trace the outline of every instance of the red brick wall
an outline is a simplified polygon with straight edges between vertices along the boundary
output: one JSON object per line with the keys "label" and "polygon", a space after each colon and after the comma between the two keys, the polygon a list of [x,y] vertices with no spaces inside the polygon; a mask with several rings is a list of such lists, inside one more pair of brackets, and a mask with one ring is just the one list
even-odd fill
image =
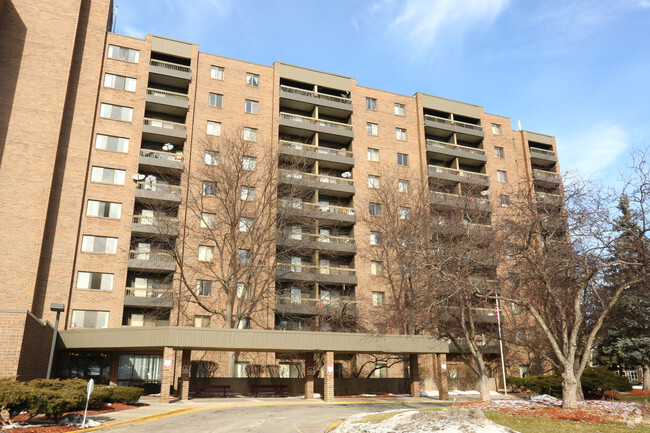
{"label": "red brick wall", "polygon": [[16,376],[21,380],[29,380],[40,377],[45,377],[46,373],[53,330],[52,324],[42,322],[26,311],[16,310],[0,310],[0,377]]}

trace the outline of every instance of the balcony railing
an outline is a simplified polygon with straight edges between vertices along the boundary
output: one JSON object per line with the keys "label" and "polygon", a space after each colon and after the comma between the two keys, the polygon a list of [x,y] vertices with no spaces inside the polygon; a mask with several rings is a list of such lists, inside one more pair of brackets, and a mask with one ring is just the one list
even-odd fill
{"label": "balcony railing", "polygon": [[136,260],[142,260],[162,262],[174,262],[173,251],[161,250],[144,251],[134,250],[130,251],[129,259]]}
{"label": "balcony railing", "polygon": [[543,149],[535,148],[531,147],[529,148],[531,153],[531,154],[535,153],[546,156],[555,156],[555,153],[556,152]]}
{"label": "balcony railing", "polygon": [[281,295],[276,295],[276,304],[281,305],[309,305],[321,307],[332,306],[339,306],[342,304],[356,304],[357,302],[355,298],[350,296],[333,296],[329,298],[321,299],[313,297],[313,294],[301,294],[301,296]]}
{"label": "balcony railing", "polygon": [[156,288],[139,288],[127,287],[125,294],[127,296],[139,297],[154,298],[172,298],[172,285],[170,284],[168,285],[160,285]]}
{"label": "balcony railing", "polygon": [[425,120],[429,120],[435,122],[450,125],[463,127],[480,131],[484,130],[482,126],[465,122],[453,120],[436,116],[428,115],[424,115]]}
{"label": "balcony railing", "polygon": [[153,96],[182,101],[189,101],[188,95],[180,93],[157,89],[151,88],[147,88],[147,95],[151,95]]}
{"label": "balcony railing", "polygon": [[338,267],[316,266],[312,264],[298,264],[280,263],[278,268],[282,271],[289,272],[303,273],[338,276],[356,276],[356,270],[352,268],[342,267]]}
{"label": "balcony railing", "polygon": [[476,223],[463,222],[468,228],[478,230],[490,230],[492,229],[492,225],[490,224]]}
{"label": "balcony railing", "polygon": [[539,200],[543,200],[560,201],[563,197],[559,194],[557,194],[542,192],[536,192],[536,198]]}
{"label": "balcony railing", "polygon": [[337,236],[317,234],[298,232],[287,231],[283,230],[281,233],[282,238],[289,240],[297,240],[304,241],[304,240],[341,245],[353,245],[355,242],[354,238],[346,236]]}
{"label": "balcony railing", "polygon": [[473,204],[488,205],[490,201],[484,198],[476,197],[459,196],[461,195],[434,191],[430,191],[430,197],[433,199],[441,200],[458,202],[465,201],[470,202]]}
{"label": "balcony railing", "polygon": [[140,149],[140,156],[150,158],[165,160],[172,160],[183,161],[183,152],[173,153],[148,149]]}
{"label": "balcony railing", "polygon": [[191,71],[190,67],[160,60],[151,59],[150,61],[150,65],[152,66],[161,67],[166,69],[184,72],[190,73]]}
{"label": "balcony railing", "polygon": [[163,128],[177,130],[186,131],[186,125],[181,123],[174,122],[157,119],[149,118],[144,118],[144,125],[146,125]]}
{"label": "balcony railing", "polygon": [[291,208],[303,210],[313,211],[317,211],[341,214],[354,215],[354,208],[333,205],[329,205],[305,202],[297,202],[285,199],[279,199],[279,205],[287,208]]}
{"label": "balcony railing", "polygon": [[489,179],[488,178],[487,174],[466,171],[464,170],[459,170],[443,167],[432,165],[428,165],[429,169],[442,174],[449,174],[453,175],[479,179],[485,180]]}
{"label": "balcony railing", "polygon": [[340,150],[330,148],[321,146],[316,146],[309,144],[285,140],[280,140],[279,142],[281,146],[286,147],[297,150],[308,152],[318,153],[331,155],[348,157],[352,158],[354,152],[348,151],[344,148]]}
{"label": "balcony railing", "polygon": [[347,179],[340,177],[336,177],[296,171],[281,169],[280,174],[285,177],[298,180],[303,179],[327,183],[344,185],[353,186],[355,182],[351,179]]}
{"label": "balcony railing", "polygon": [[302,95],[331,101],[347,104],[351,104],[351,98],[339,97],[335,96],[317,92],[307,90],[293,87],[284,85],[280,85],[281,90],[288,92]]}
{"label": "balcony railing", "polygon": [[137,181],[136,184],[136,189],[149,190],[164,193],[179,194],[180,196],[181,191],[181,187],[176,185],[171,185],[156,183],[152,183],[144,181]]}
{"label": "balcony railing", "polygon": [[173,226],[178,224],[178,218],[170,217],[157,217],[141,215],[133,215],[133,223],[138,224],[158,226]]}
{"label": "balcony railing", "polygon": [[279,118],[299,122],[308,123],[321,126],[326,126],[350,131],[353,129],[352,125],[339,122],[318,119],[304,116],[286,113],[281,112]]}
{"label": "balcony railing", "polygon": [[560,177],[558,173],[537,169],[533,169],[533,172],[534,176],[546,177],[550,177],[555,179],[559,179]]}
{"label": "balcony railing", "polygon": [[441,142],[436,140],[428,139],[426,141],[427,146],[431,146],[440,148],[453,150],[476,154],[479,155],[485,155],[484,149],[476,148],[449,143]]}

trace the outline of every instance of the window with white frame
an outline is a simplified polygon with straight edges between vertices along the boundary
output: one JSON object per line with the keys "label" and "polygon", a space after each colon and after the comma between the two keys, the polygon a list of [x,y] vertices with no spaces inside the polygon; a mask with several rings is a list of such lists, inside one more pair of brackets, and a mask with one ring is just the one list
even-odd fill
{"label": "window with white frame", "polygon": [[72,310],[71,328],[107,328],[109,319],[109,311],[80,310]]}
{"label": "window with white frame", "polygon": [[194,327],[205,328],[211,327],[210,326],[210,316],[208,315],[195,315],[194,318]]}
{"label": "window with white frame", "polygon": [[214,258],[214,250],[212,246],[199,246],[198,249],[198,260],[202,262],[213,262]]}
{"label": "window with white frame", "polygon": [[83,235],[82,240],[82,252],[106,253],[115,254],[117,251],[117,246],[118,238],[110,237],[99,236],[89,235]]}
{"label": "window with white frame", "polygon": [[381,363],[377,363],[375,367],[374,373],[374,377],[377,378],[387,378],[388,376],[388,366],[385,364]]}
{"label": "window with white frame", "polygon": [[209,135],[218,136],[222,135],[221,134],[222,126],[221,122],[207,121],[206,133]]}
{"label": "window with white frame", "polygon": [[105,103],[101,103],[100,110],[100,117],[115,120],[130,122],[132,122],[133,108],[128,107],[109,104]]}
{"label": "window with white frame", "polygon": [[498,182],[506,183],[507,181],[507,171],[497,170],[497,178]]}
{"label": "window with white frame", "polygon": [[241,299],[243,296],[245,299],[249,299],[252,297],[252,293],[250,285],[247,284],[242,282],[238,282],[236,288],[237,286],[237,298]]}
{"label": "window with white frame", "polygon": [[399,179],[398,182],[398,191],[402,193],[410,193],[410,182],[409,180]]}
{"label": "window with white frame", "polygon": [[239,220],[239,231],[242,232],[249,232],[252,230],[253,224],[253,218],[245,217],[241,217]]}
{"label": "window with white frame", "polygon": [[97,134],[96,138],[95,147],[96,149],[119,152],[123,153],[127,153],[130,141],[129,138],[125,138],[121,137],[105,135],[101,134]]}
{"label": "window with white frame", "polygon": [[385,293],[380,291],[373,291],[372,294],[372,305],[375,306],[384,306],[385,304]]}
{"label": "window with white frame", "polygon": [[128,77],[114,74],[106,73],[104,81],[104,86],[110,88],[121,90],[127,90],[125,91],[135,92],[137,79]]}
{"label": "window with white frame", "polygon": [[83,289],[98,290],[109,291],[113,289],[114,274],[109,273],[91,272],[85,272],[79,271],[77,277],[77,282],[76,289]]}
{"label": "window with white frame", "polygon": [[370,245],[375,245],[373,246],[381,245],[382,236],[380,232],[371,231],[370,234]]}
{"label": "window with white frame", "polygon": [[397,155],[397,164],[400,166],[405,166],[405,167],[409,165],[408,155],[407,154],[399,153]]}
{"label": "window with white frame", "polygon": [[402,128],[396,128],[396,139],[400,141],[406,141],[407,139],[407,130]]}
{"label": "window with white frame", "polygon": [[256,157],[246,156],[244,156],[242,160],[242,169],[249,171],[255,171],[256,169]]}
{"label": "window with white frame", "polygon": [[374,189],[379,189],[380,187],[380,177],[375,175],[369,175],[368,178],[368,187]]}
{"label": "window with white frame", "polygon": [[520,365],[519,367],[519,371],[520,377],[527,377],[529,373],[530,366],[528,365]]}
{"label": "window with white frame", "polygon": [[247,73],[246,76],[246,84],[249,86],[255,87],[259,87],[260,81],[260,76],[257,74],[251,73]]}
{"label": "window with white frame", "polygon": [[204,154],[204,163],[207,165],[219,165],[220,155],[218,151],[209,150],[206,150]]}
{"label": "window with white frame", "polygon": [[405,116],[405,105],[403,104],[395,103],[394,106],[394,114],[397,115],[401,116]]}
{"label": "window with white frame", "polygon": [[501,126],[502,125],[493,123],[491,126],[493,135],[502,135],[502,131]]}
{"label": "window with white frame", "polygon": [[240,195],[241,200],[248,201],[254,201],[255,199],[255,187],[243,186],[241,188],[241,197]]}
{"label": "window with white frame", "polygon": [[377,276],[382,275],[383,273],[383,263],[380,261],[371,260],[371,274]]}
{"label": "window with white frame", "polygon": [[411,209],[408,207],[400,207],[399,210],[399,214],[400,214],[399,218],[402,220],[409,220],[411,216]]}
{"label": "window with white frame", "polygon": [[223,80],[224,80],[224,75],[225,71],[224,67],[214,66],[215,65],[211,66],[210,76],[212,79]]}
{"label": "window with white frame", "polygon": [[216,227],[216,214],[214,213],[205,213],[204,211],[201,215],[200,227],[202,228],[206,228],[213,229]]}
{"label": "window with white frame", "polygon": [[248,249],[239,249],[238,252],[238,263],[244,265],[249,265],[251,262],[251,251]]}
{"label": "window with white frame", "polygon": [[109,45],[108,50],[108,58],[114,59],[121,60],[133,63],[138,63],[139,59],[139,51],[132,49],[113,45]]}
{"label": "window with white frame", "polygon": [[366,108],[370,110],[377,111],[377,99],[368,97],[366,97]]}
{"label": "window with white frame", "polygon": [[367,151],[367,156],[369,161],[378,162],[379,162],[379,150],[374,148],[368,148]]}
{"label": "window with white frame", "polygon": [[499,159],[501,159],[505,158],[505,153],[504,148],[499,146],[496,146],[494,147],[495,151],[495,157]]}
{"label": "window with white frame", "polygon": [[205,181],[203,181],[202,186],[202,194],[205,196],[216,196],[217,192],[217,182]]}
{"label": "window with white frame", "polygon": [[258,101],[249,100],[245,100],[245,112],[248,113],[257,114],[258,112]]}
{"label": "window with white frame", "polygon": [[114,169],[102,167],[93,166],[91,172],[91,181],[96,182],[119,185],[124,185],[125,181],[125,170]]}
{"label": "window with white frame", "polygon": [[513,302],[512,304],[511,302],[511,307],[513,314],[517,314],[515,315],[521,314],[522,310],[522,309],[521,305]]}
{"label": "window with white frame", "polygon": [[211,296],[212,282],[213,281],[207,280],[198,279],[197,281],[196,279],[196,294],[199,296]]}
{"label": "window with white frame", "polygon": [[369,122],[368,121],[366,125],[367,127],[367,134],[377,136],[378,134],[378,125],[374,123]]}
{"label": "window with white frame", "polygon": [[89,216],[101,217],[106,218],[119,219],[121,216],[122,203],[118,203],[102,201],[94,200],[88,200],[87,205],[87,210],[86,215]]}
{"label": "window with white frame", "polygon": [[245,318],[241,318],[238,323],[238,329],[251,329],[251,321],[250,317],[243,317]]}
{"label": "window with white frame", "polygon": [[377,203],[370,202],[369,205],[369,214],[372,216],[381,216],[381,204]]}
{"label": "window with white frame", "polygon": [[254,128],[250,128],[246,127],[243,130],[243,139],[246,141],[256,142],[258,137],[258,130]]}
{"label": "window with white frame", "polygon": [[500,200],[500,206],[503,207],[509,207],[510,203],[509,196],[507,195],[501,195],[499,196]]}
{"label": "window with white frame", "polygon": [[209,93],[209,105],[215,107],[223,107],[223,94]]}
{"label": "window with white frame", "polygon": [[249,363],[247,362],[235,362],[235,377],[238,378],[244,378],[248,377],[249,367]]}

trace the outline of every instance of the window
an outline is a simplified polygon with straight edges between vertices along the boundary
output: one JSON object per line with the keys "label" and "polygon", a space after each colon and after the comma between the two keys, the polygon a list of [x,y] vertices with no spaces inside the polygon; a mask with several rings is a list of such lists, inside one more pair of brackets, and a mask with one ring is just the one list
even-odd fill
{"label": "window", "polygon": [[368,122],[367,123],[367,134],[377,136],[378,134],[378,125],[374,123]]}
{"label": "window", "polygon": [[295,363],[289,362],[280,362],[278,372],[278,377],[283,378],[300,378],[300,365]]}
{"label": "window", "polygon": [[513,246],[507,246],[505,252],[506,258],[511,259],[515,259],[515,251]]}
{"label": "window", "polygon": [[72,315],[71,328],[108,328],[109,312],[105,311],[77,310],[73,310]]}
{"label": "window", "polygon": [[203,328],[208,328],[210,325],[210,316],[208,315],[195,315],[194,318],[194,327]]}
{"label": "window", "polygon": [[249,232],[252,230],[253,222],[253,218],[243,217],[242,216],[239,220],[239,231],[242,232]]}
{"label": "window", "polygon": [[104,86],[110,88],[122,90],[126,90],[131,92],[135,92],[136,88],[136,79],[119,75],[105,73]]}
{"label": "window", "polygon": [[219,156],[220,156],[218,151],[214,151],[206,150],[204,156],[204,161],[206,165],[218,165],[219,163]]}
{"label": "window", "polygon": [[202,213],[201,216],[200,226],[201,228],[205,228],[214,229],[216,226],[216,214],[212,213]]}
{"label": "window", "polygon": [[374,373],[374,377],[377,378],[387,378],[388,376],[388,365],[384,364],[377,363],[375,367]]}
{"label": "window", "polygon": [[407,139],[407,133],[406,129],[400,128],[396,128],[396,139],[402,141],[406,141]]}
{"label": "window", "polygon": [[402,193],[410,193],[410,181],[408,180],[399,179],[398,182],[398,191]]}
{"label": "window", "polygon": [[235,377],[238,378],[244,378],[248,377],[249,367],[249,363],[247,362],[235,362]]}
{"label": "window", "polygon": [[383,263],[380,261],[373,261],[375,260],[371,261],[371,274],[377,276],[384,274],[383,273]]}
{"label": "window", "polygon": [[237,298],[241,299],[243,295],[246,299],[250,299],[252,296],[251,288],[250,285],[248,285],[242,282],[238,282],[237,285]]}
{"label": "window", "polygon": [[208,135],[219,136],[221,135],[222,124],[220,122],[208,121],[207,120],[207,125],[206,132]]}
{"label": "window", "polygon": [[495,157],[501,159],[505,158],[505,154],[504,149],[503,147],[496,146],[494,147],[495,151]]}
{"label": "window", "polygon": [[212,281],[208,280],[197,280],[196,283],[196,294],[199,296],[211,296]]}
{"label": "window", "polygon": [[379,150],[377,149],[372,148],[368,148],[368,160],[371,161],[378,162],[379,160]]}
{"label": "window", "polygon": [[242,169],[250,171],[255,171],[256,169],[256,158],[254,157],[248,156],[244,156],[242,162]]}
{"label": "window", "polygon": [[140,51],[119,46],[109,45],[108,50],[108,58],[126,61],[134,63],[138,63],[139,59],[139,52]]}
{"label": "window", "polygon": [[241,318],[238,323],[238,329],[251,329],[251,319],[248,317],[244,317],[246,318]]}
{"label": "window", "polygon": [[250,201],[254,201],[255,199],[255,187],[243,186],[241,188],[241,200]]}
{"label": "window", "polygon": [[119,219],[121,215],[122,204],[118,203],[109,202],[92,200],[88,200],[86,216],[91,216],[108,218]]}
{"label": "window", "polygon": [[251,73],[247,73],[246,76],[246,84],[249,86],[255,87],[259,87],[260,78],[259,75]]}
{"label": "window", "polygon": [[213,247],[211,246],[199,246],[198,251],[198,260],[204,262],[213,262],[214,257],[213,254]]}
{"label": "window", "polygon": [[501,125],[499,124],[494,124],[494,122],[491,126],[493,135],[502,135]]}
{"label": "window", "polygon": [[369,214],[372,216],[381,216],[381,204],[369,202]]}
{"label": "window", "polygon": [[78,272],[77,283],[77,288],[80,289],[105,290],[112,290],[113,286],[114,274],[107,273],[89,272]]}
{"label": "window", "polygon": [[407,207],[401,207],[399,208],[400,218],[402,220],[410,220],[411,214],[411,209]]}
{"label": "window", "polygon": [[382,236],[380,232],[376,232],[372,231],[370,233],[370,245],[381,245],[382,237]]}
{"label": "window", "polygon": [[380,176],[370,175],[368,177],[368,187],[371,188],[376,189],[380,188]]}
{"label": "window", "polygon": [[217,190],[217,182],[203,181],[202,188],[202,194],[205,196],[216,196]]}
{"label": "window", "polygon": [[97,134],[95,146],[96,149],[112,151],[127,153],[130,140],[127,138]]}
{"label": "window", "polygon": [[372,294],[372,305],[375,306],[384,306],[385,304],[384,298],[385,292],[373,291]]}
{"label": "window", "polygon": [[525,330],[523,329],[519,329],[515,331],[515,341],[518,342],[522,342],[524,341],[526,337]]}
{"label": "window", "polygon": [[209,93],[209,105],[215,107],[223,107],[223,95],[219,94],[211,93]]}
{"label": "window", "polygon": [[83,235],[82,242],[82,252],[108,253],[115,254],[117,250],[117,238],[88,235]]}
{"label": "window", "polygon": [[100,117],[123,121],[131,122],[132,120],[133,109],[128,107],[114,105],[102,103],[100,109]]}
{"label": "window", "polygon": [[377,100],[374,98],[366,97],[366,108],[370,110],[376,111],[377,109]]}
{"label": "window", "polygon": [[251,255],[250,250],[246,249],[239,249],[238,252],[238,263],[244,265],[249,265],[251,262]]}
{"label": "window", "polygon": [[502,223],[502,228],[504,232],[508,233],[512,231],[513,225],[512,221],[507,220],[503,220]]}
{"label": "window", "polygon": [[246,113],[250,113],[257,114],[258,112],[258,101],[249,100],[245,100],[245,111]]}
{"label": "window", "polygon": [[224,74],[225,70],[223,67],[215,66],[211,66],[210,76],[212,79],[223,80],[224,80]]}
{"label": "window", "polygon": [[91,172],[91,181],[109,184],[124,185],[125,179],[125,171],[123,170],[113,169],[101,167],[97,167],[93,166]]}
{"label": "window", "polygon": [[507,182],[507,171],[497,170],[497,179],[498,181],[503,183]]}
{"label": "window", "polygon": [[243,131],[243,139],[246,141],[256,142],[257,140],[258,130],[253,128],[249,128],[245,127]]}
{"label": "window", "polygon": [[522,310],[522,309],[521,305],[513,302],[511,305],[512,310],[513,314],[517,314],[515,315],[521,314]]}
{"label": "window", "polygon": [[500,206],[503,207],[509,207],[510,204],[509,197],[508,195],[501,195],[499,196],[500,200]]}
{"label": "window", "polygon": [[397,115],[401,116],[405,116],[405,105],[397,103],[395,103],[394,106],[394,114]]}
{"label": "window", "polygon": [[519,371],[520,377],[527,377],[529,373],[530,366],[528,365],[520,365],[519,367]]}
{"label": "window", "polygon": [[397,156],[397,162],[399,166],[408,166],[408,155],[406,154],[398,153]]}

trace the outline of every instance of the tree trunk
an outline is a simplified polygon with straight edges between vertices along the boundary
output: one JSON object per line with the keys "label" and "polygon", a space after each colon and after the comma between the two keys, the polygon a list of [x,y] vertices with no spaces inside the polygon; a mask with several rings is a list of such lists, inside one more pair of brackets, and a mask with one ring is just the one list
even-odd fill
{"label": "tree trunk", "polygon": [[580,386],[580,382],[576,377],[573,371],[573,365],[569,366],[565,366],[565,370],[562,375],[563,379],[562,386],[562,397],[563,401],[562,406],[565,409],[575,409],[579,406],[577,405],[578,399],[578,389]]}
{"label": "tree trunk", "polygon": [[650,364],[646,364],[644,365],[643,366],[643,390],[650,390]]}
{"label": "tree trunk", "polygon": [[479,374],[479,383],[480,401],[490,401],[491,399],[490,391],[489,386],[489,376],[486,371],[480,369]]}
{"label": "tree trunk", "polygon": [[227,368],[227,377],[235,377],[235,369],[236,353],[233,351],[228,351],[227,354],[228,363]]}

